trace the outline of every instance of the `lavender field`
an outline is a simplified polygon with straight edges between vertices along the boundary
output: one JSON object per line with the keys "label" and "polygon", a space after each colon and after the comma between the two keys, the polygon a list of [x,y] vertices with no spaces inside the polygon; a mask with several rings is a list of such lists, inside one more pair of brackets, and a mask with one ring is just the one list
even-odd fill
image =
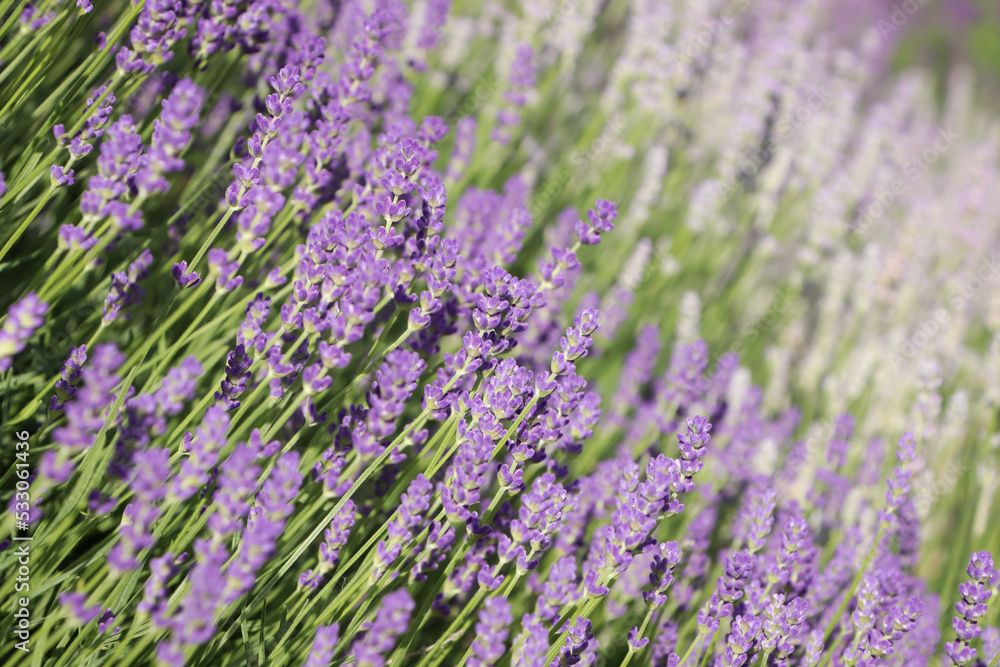
{"label": "lavender field", "polygon": [[0,664],[31,667],[571,667],[833,667],[1000,666],[1000,7],[972,0],[535,0],[0,0],[0,502]]}

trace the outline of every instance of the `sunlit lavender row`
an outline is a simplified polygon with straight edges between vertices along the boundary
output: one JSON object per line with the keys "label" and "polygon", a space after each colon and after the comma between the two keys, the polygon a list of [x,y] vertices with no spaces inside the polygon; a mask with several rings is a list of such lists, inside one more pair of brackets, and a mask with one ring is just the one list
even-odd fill
{"label": "sunlit lavender row", "polygon": [[0,0],[0,497],[7,510],[0,521],[0,662],[21,666],[472,667],[843,667],[1000,665],[1000,520],[1000,225],[1000,127],[993,92],[979,71],[956,64],[943,79],[920,67],[891,67],[908,33],[934,17],[935,3],[907,0],[870,13],[825,0],[543,0],[523,3],[482,0]]}

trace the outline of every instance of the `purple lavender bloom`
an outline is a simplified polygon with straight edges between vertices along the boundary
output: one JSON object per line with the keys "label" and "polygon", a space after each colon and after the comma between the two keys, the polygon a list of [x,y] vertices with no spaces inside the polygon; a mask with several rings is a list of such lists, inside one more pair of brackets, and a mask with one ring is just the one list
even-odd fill
{"label": "purple lavender bloom", "polygon": [[545,662],[546,653],[549,647],[548,632],[544,625],[538,619],[531,615],[525,614],[522,618],[522,632],[514,642],[515,646],[513,651],[511,663],[512,667],[546,667]]}
{"label": "purple lavender bloom", "polygon": [[107,633],[114,634],[120,632],[120,627],[116,626],[112,627],[117,617],[111,609],[107,609],[98,619],[98,633],[103,634]]}
{"label": "purple lavender bloom", "polygon": [[119,230],[132,231],[141,227],[142,223],[141,217],[134,213],[125,200],[133,184],[135,174],[142,165],[142,140],[131,116],[126,114],[110,125],[101,146],[97,164],[98,173],[89,179],[87,189],[81,197],[80,208],[85,221],[94,221],[109,217],[114,227]]}
{"label": "purple lavender bloom", "polygon": [[923,615],[924,606],[919,597],[914,596],[905,601],[902,605],[894,604],[875,626],[867,638],[867,647],[866,658],[872,661],[884,660],[895,653],[896,647],[907,633],[913,630],[919,618]]}
{"label": "purple lavender bloom", "polygon": [[215,510],[208,520],[208,525],[219,542],[239,531],[245,518],[249,512],[251,495],[256,488],[260,469],[255,463],[265,449],[259,430],[255,428],[247,442],[238,444],[231,454],[221,465],[213,498],[213,506]]}
{"label": "purple lavender bloom", "polygon": [[238,345],[243,346],[245,354],[251,354],[255,351],[259,353],[264,351],[269,336],[263,333],[262,328],[268,318],[271,307],[271,299],[259,292],[254,298],[247,302],[244,320],[237,335]]}
{"label": "purple lavender bloom", "polygon": [[245,347],[241,344],[235,347],[233,351],[227,354],[226,377],[221,383],[221,391],[214,393],[215,400],[229,411],[235,410],[241,404],[238,398],[246,390],[248,382],[252,374],[250,370],[253,360],[247,355]]}
{"label": "purple lavender bloom", "polygon": [[372,580],[376,581],[381,578],[387,569],[400,554],[403,547],[416,537],[425,523],[424,513],[429,509],[433,487],[423,474],[419,474],[402,495],[399,508],[387,527],[387,539],[380,541],[377,546],[375,560],[372,573]]}
{"label": "purple lavender bloom", "polygon": [[[305,90],[299,66],[288,66],[280,69],[277,75],[267,79],[274,92],[265,98],[266,116],[261,113],[256,114],[254,125],[258,131],[246,142],[251,155],[245,162],[234,164],[234,180],[226,190],[226,201],[230,208],[236,211],[246,209],[252,201],[248,194],[254,188],[269,187],[273,184],[278,184],[277,191],[291,183],[274,183],[285,180],[281,172],[286,172],[294,181],[294,172],[282,166],[286,158],[294,156],[282,146],[282,132],[293,111],[293,102]],[[284,129],[286,135],[295,129]],[[294,151],[297,160],[298,153]]]}
{"label": "purple lavender bloom", "polygon": [[808,615],[809,607],[804,598],[795,598],[785,605],[785,594],[772,594],[766,607],[760,617],[761,621],[761,634],[759,638],[759,646],[761,650],[774,655],[777,660],[783,660],[794,651],[795,647],[792,641],[798,633],[798,629]]}
{"label": "purple lavender bloom", "polygon": [[410,575],[411,581],[425,581],[429,573],[437,569],[446,558],[454,544],[456,533],[455,527],[442,522],[433,522],[430,527],[426,541],[415,545],[411,554],[414,559],[414,563]]}
{"label": "purple lavender bloom", "polygon": [[227,583],[223,568],[229,554],[225,544],[200,539],[195,541],[196,562],[188,576],[190,585],[172,617],[159,621],[168,625],[171,631],[170,640],[159,644],[156,654],[159,660],[170,665],[181,665],[185,663],[183,649],[188,646],[195,646],[207,642],[216,632],[216,611],[220,605],[220,599],[227,587]]}
{"label": "purple lavender bloom", "polygon": [[637,336],[635,348],[626,355],[619,376],[618,388],[613,399],[612,418],[617,424],[625,424],[627,414],[641,402],[641,391],[651,379],[660,351],[660,332],[658,327],[651,325],[643,328]]}
{"label": "purple lavender bloom", "polygon": [[[626,571],[632,562],[634,553],[646,546],[650,532],[655,528],[658,515],[651,512],[638,494],[629,493],[620,499],[619,507],[612,516],[612,523],[604,539],[604,549],[606,564],[613,569],[614,576],[619,576]],[[598,588],[603,587],[603,582],[598,584]]]}
{"label": "purple lavender bloom", "polygon": [[129,35],[130,46],[121,48],[116,56],[116,63],[119,71],[124,74],[136,72],[148,74],[161,64],[171,59],[173,55],[171,49],[176,42],[185,36],[185,30],[179,25],[185,11],[178,0],[152,0],[145,5]]}
{"label": "purple lavender bloom", "polygon": [[673,570],[680,561],[681,555],[677,541],[671,541],[658,544],[657,551],[654,555],[649,576],[649,581],[652,586],[651,590],[643,591],[643,599],[654,610],[667,602],[666,591],[674,581]]}
{"label": "purple lavender bloom", "polygon": [[302,482],[302,476],[298,469],[300,458],[299,452],[291,451],[280,457],[257,497],[258,505],[251,510],[240,546],[225,573],[226,582],[223,604],[233,602],[252,588],[256,581],[257,572],[274,552],[277,540],[283,529],[287,518],[291,513]]}
{"label": "purple lavender bloom", "polygon": [[767,581],[773,585],[790,586],[792,591],[803,595],[813,578],[813,564],[817,551],[813,544],[812,534],[807,522],[797,507],[793,507],[790,511],[781,535],[779,548],[775,554],[768,556],[766,571]]}
{"label": "purple lavender bloom", "polygon": [[145,293],[138,285],[139,281],[145,278],[153,261],[153,256],[149,250],[145,249],[136,260],[131,263],[126,271],[113,273],[109,293],[104,302],[102,324],[106,326],[116,319],[122,307],[137,303]]}
{"label": "purple lavender bloom", "polygon": [[88,496],[88,507],[89,511],[97,515],[107,515],[119,504],[117,499],[94,488]]}
{"label": "purple lavender bloom", "polygon": [[588,222],[578,222],[575,230],[581,244],[588,245],[594,245],[600,242],[600,235],[614,229],[613,221],[617,218],[617,205],[610,201],[598,198],[596,202],[596,208],[588,210],[587,214]]}
{"label": "purple lavender bloom", "polygon": [[56,15],[55,12],[40,13],[31,3],[25,5],[20,16],[21,29],[26,32],[34,32],[39,30],[52,22]]}
{"label": "purple lavender bloom", "polygon": [[[195,395],[198,379],[203,372],[202,366],[192,354],[183,359],[179,365],[169,370],[164,377],[161,385],[152,395],[157,415],[161,418],[179,413],[184,408],[184,403],[193,399]],[[165,429],[165,425],[161,421],[155,425],[155,432],[162,433]]]}
{"label": "purple lavender bloom", "polygon": [[[536,479],[528,493],[523,496],[522,503],[518,511],[518,518],[511,521],[510,528],[512,543],[517,547],[506,555],[501,555],[501,564],[516,557],[518,571],[524,572],[534,569],[538,563],[537,556],[551,546],[553,536],[562,523],[564,510],[568,495],[564,487],[558,483],[552,473],[546,472]],[[502,535],[501,544],[506,536]]]}
{"label": "purple lavender bloom", "polygon": [[478,522],[478,515],[473,508],[480,501],[480,491],[486,480],[486,476],[493,453],[494,443],[492,439],[477,428],[471,427],[463,420],[458,423],[459,446],[452,464],[449,468],[440,490],[442,503],[449,519],[454,522]]}
{"label": "purple lavender bloom", "polygon": [[677,435],[681,454],[680,470],[682,475],[689,483],[694,474],[701,470],[703,466],[701,459],[705,456],[711,436],[712,425],[705,416],[694,416],[686,420],[687,433]]}
{"label": "purple lavender bloom", "polygon": [[150,575],[144,586],[143,598],[137,607],[138,611],[150,615],[155,626],[159,629],[166,629],[167,625],[161,622],[166,618],[167,605],[168,582],[179,570],[173,553],[168,552],[161,556],[152,558],[149,563]]}
{"label": "purple lavender bloom", "polygon": [[553,662],[561,667],[569,667],[580,663],[582,655],[590,649],[590,653],[594,652],[596,645],[594,635],[591,631],[591,620],[579,616],[570,628],[564,644],[560,649],[558,663]]}
{"label": "purple lavender bloom", "polygon": [[804,658],[804,664],[808,667],[814,667],[820,663],[824,646],[823,631],[817,628],[811,632],[807,641]]}
{"label": "purple lavender bloom", "polygon": [[70,460],[74,453],[90,448],[104,424],[105,412],[115,399],[114,390],[120,381],[116,372],[125,359],[114,344],[98,345],[91,356],[90,363],[79,372],[83,383],[77,390],[74,397],[63,406],[66,417],[65,425],[55,428],[51,438],[62,447],[54,451],[47,452],[41,460],[40,467],[44,475],[59,484],[68,479],[76,465]]}
{"label": "purple lavender bloom", "polygon": [[58,244],[60,248],[75,251],[87,250],[95,245],[99,239],[89,234],[81,227],[69,224],[63,224],[60,228],[58,234]]}
{"label": "purple lavender bloom", "polygon": [[189,498],[208,481],[209,472],[216,464],[219,452],[226,444],[226,434],[230,421],[229,415],[222,406],[212,405],[205,413],[202,423],[193,436],[190,432],[186,433],[183,440],[183,449],[189,455],[184,459],[178,474],[174,479],[171,488],[172,497],[181,500]]}
{"label": "purple lavender bloom", "polygon": [[886,493],[886,509],[879,513],[880,520],[887,526],[894,524],[896,520],[895,515],[904,503],[910,490],[909,481],[912,474],[911,465],[916,459],[916,440],[912,433],[906,432],[899,441],[896,455],[899,465],[893,469],[893,473],[887,481],[888,489]]}
{"label": "purple lavender bloom", "polygon": [[[451,0],[428,0],[424,5],[424,10],[417,38],[416,47],[428,51],[435,49],[439,41],[440,33],[446,22],[451,6]],[[414,63],[414,66],[418,71],[422,71],[422,64]]]}
{"label": "purple lavender bloom", "polygon": [[565,556],[554,563],[542,585],[542,593],[538,599],[535,614],[537,619],[551,625],[558,617],[560,610],[564,604],[576,602],[579,596],[579,581],[577,564],[575,556]]}
{"label": "purple lavender bloom", "polygon": [[63,607],[68,608],[69,612],[75,623],[81,626],[85,625],[94,620],[101,614],[101,609],[100,605],[87,606],[86,601],[87,597],[86,593],[75,592],[71,593],[61,593],[58,597],[60,603]]}
{"label": "purple lavender bloom", "polygon": [[879,586],[877,577],[873,575],[866,575],[863,579],[857,598],[857,607],[851,616],[854,627],[855,637],[853,643],[843,650],[844,659],[851,662],[856,662],[863,657],[868,648],[869,631],[875,626],[875,620],[876,606],[879,602],[880,598]]}
{"label": "purple lavender bloom", "polygon": [[78,381],[81,377],[83,366],[87,358],[85,344],[72,349],[61,369],[60,378],[55,384],[56,394],[50,398],[49,409],[53,412],[61,412],[65,406],[65,403],[76,395]]}
{"label": "purple lavender bloom", "polygon": [[136,175],[135,180],[140,196],[146,196],[154,193],[165,192],[169,189],[169,184],[164,177],[166,174],[179,171],[184,168],[184,161],[179,156],[189,144],[193,128],[197,125],[206,94],[189,79],[185,78],[177,83],[166,100],[162,102],[163,110],[159,119],[154,121],[150,145],[144,157],[144,164]]}
{"label": "purple lavender bloom", "polygon": [[639,637],[639,627],[633,626],[629,631],[627,637],[628,650],[631,654],[641,650],[650,643],[649,637]]}
{"label": "purple lavender bloom", "polygon": [[0,373],[5,372],[11,368],[13,356],[24,349],[28,341],[35,332],[44,322],[44,317],[48,310],[48,304],[39,300],[37,295],[32,292],[13,304],[9,309],[0,331]]}
{"label": "purple lavender bloom", "polygon": [[173,265],[172,274],[179,287],[184,288],[192,288],[196,286],[201,282],[201,277],[193,269],[188,273],[188,266],[186,261],[182,261]]}
{"label": "purple lavender bloom", "polygon": [[328,667],[332,661],[339,635],[339,627],[336,623],[328,626],[317,626],[314,640],[304,667]]}
{"label": "purple lavender bloom", "polygon": [[256,3],[241,3],[234,0],[225,0],[219,2],[197,5],[192,11],[193,22],[197,28],[190,43],[190,52],[200,68],[206,67],[208,58],[219,51],[226,52],[241,44],[251,51],[257,50],[257,44],[267,41],[268,31],[261,15],[266,9]]}
{"label": "purple lavender bloom", "polygon": [[357,509],[353,501],[348,500],[332,520],[328,528],[324,532],[324,540],[319,547],[319,561],[315,569],[307,570],[300,575],[299,583],[303,586],[315,589],[322,583],[325,575],[335,567],[339,559],[340,550],[345,546],[350,536],[350,531],[355,522]]}
{"label": "purple lavender bloom", "polygon": [[167,418],[181,411],[185,403],[193,398],[199,377],[203,370],[194,356],[188,356],[176,367],[169,370],[165,376],[161,386],[151,394],[147,393],[129,398],[124,405],[125,418],[115,445],[115,455],[108,470],[115,476],[124,477],[128,474],[129,461],[132,451],[147,446],[152,438],[165,432],[167,427]]}
{"label": "purple lavender bloom", "polygon": [[415,604],[408,591],[403,588],[386,595],[371,624],[364,636],[353,643],[348,655],[355,658],[357,667],[378,667],[385,663],[385,657],[394,647],[398,636],[404,633],[408,627]]}
{"label": "purple lavender bloom", "polygon": [[511,107],[500,110],[497,115],[496,124],[491,133],[491,137],[502,144],[508,144],[512,137],[511,128],[519,123],[521,119],[517,111],[527,103],[528,93],[535,85],[536,74],[534,61],[536,55],[534,50],[529,44],[522,44],[517,47],[515,59],[511,67],[510,80],[510,88],[505,94],[505,98]]}
{"label": "purple lavender bloom", "polygon": [[216,291],[223,294],[238,288],[243,282],[243,277],[234,275],[240,266],[240,262],[236,260],[229,262],[227,254],[225,250],[221,248],[214,248],[208,252],[209,276],[216,276]]}
{"label": "purple lavender bloom", "polygon": [[152,525],[159,516],[160,510],[157,503],[167,495],[167,488],[163,481],[170,477],[169,450],[164,448],[138,450],[133,456],[131,478],[129,482],[134,498],[133,502],[125,508],[119,530],[120,539],[114,546],[108,556],[108,562],[113,572],[123,573],[135,569],[138,564],[138,553],[153,546]]}
{"label": "purple lavender bloom", "polygon": [[962,597],[955,607],[960,615],[953,618],[952,624],[957,637],[954,641],[944,643],[945,652],[954,664],[960,666],[968,664],[976,657],[977,651],[971,646],[971,642],[982,634],[982,627],[978,624],[988,611],[987,603],[992,595],[991,586],[995,586],[1000,575],[996,569],[990,552],[983,551],[972,553],[967,571],[970,580],[960,585],[959,590]]}
{"label": "purple lavender bloom", "polygon": [[104,134],[104,127],[111,116],[116,98],[110,91],[102,102],[100,107],[96,103],[107,90],[106,86],[101,86],[93,91],[86,101],[87,107],[87,118],[81,130],[74,137],[68,137],[62,124],[53,125],[53,133],[60,146],[68,147],[70,154],[70,162],[64,167],[58,167],[58,172],[53,172],[58,184],[64,185],[73,184],[73,170],[70,168],[73,162],[89,154],[93,149],[92,142]]}
{"label": "purple lavender bloom", "polygon": [[678,434],[681,452],[680,461],[661,455],[648,461],[645,481],[638,482],[638,467],[630,460],[626,461],[632,483],[622,486],[618,509],[612,514],[612,523],[604,540],[605,558],[608,566],[619,575],[629,567],[636,551],[644,549],[649,543],[649,535],[660,518],[677,514],[685,509],[679,498],[694,489],[692,478],[700,469],[710,436],[711,424],[703,417],[698,416],[687,419],[687,434]]}
{"label": "purple lavender bloom", "polygon": [[733,613],[733,603],[743,597],[743,589],[752,571],[754,563],[754,556],[745,550],[732,553],[727,559],[724,575],[719,577],[717,588],[703,609],[698,614],[697,621],[699,634],[710,635],[719,629],[722,621]]}
{"label": "purple lavender bloom", "polygon": [[75,171],[61,166],[53,165],[50,169],[50,182],[54,187],[72,185],[75,183]]}
{"label": "purple lavender bloom", "polygon": [[751,613],[741,616],[737,616],[733,621],[722,663],[723,667],[741,667],[746,664],[750,654],[754,649],[758,636],[761,632],[761,621]]}
{"label": "purple lavender bloom", "polygon": [[752,508],[747,518],[747,524],[745,532],[746,545],[750,553],[756,553],[766,546],[774,520],[774,511],[777,500],[777,493],[775,489],[769,488],[755,495]]}
{"label": "purple lavender bloom", "polygon": [[472,667],[490,667],[496,664],[506,651],[505,643],[508,635],[508,627],[513,621],[510,603],[502,597],[492,597],[487,599],[479,614],[479,622],[475,625],[476,639],[471,647],[472,653],[468,664]]}
{"label": "purple lavender bloom", "polygon": [[[448,584],[454,591],[470,592],[477,586],[480,573],[489,569],[488,558],[497,552],[497,548],[492,540],[476,540],[472,546],[463,562],[459,563],[455,570],[449,578]],[[451,611],[443,600],[436,607],[442,611]]]}
{"label": "purple lavender bloom", "polygon": [[[364,459],[376,458],[384,449],[384,442],[395,433],[397,418],[402,414],[407,402],[415,390],[419,379],[426,365],[424,361],[415,353],[402,349],[397,349],[387,355],[384,362],[375,375],[375,382],[367,397],[369,408],[363,427],[359,426],[352,434],[353,445]],[[389,458],[390,462],[397,463],[406,458],[399,452],[393,452]]]}
{"label": "purple lavender bloom", "polygon": [[677,626],[671,619],[663,617],[655,635],[652,653],[652,667],[677,667],[680,662],[680,658],[674,652],[677,642]]}
{"label": "purple lavender bloom", "polygon": [[[571,365],[578,359],[586,356],[593,343],[593,335],[598,329],[599,312],[595,309],[586,309],[574,320],[574,326],[567,329],[564,337],[560,339],[560,349],[553,354],[550,370],[553,375],[560,375],[568,372]],[[548,390],[550,385],[546,383],[543,387],[543,391]]]}
{"label": "purple lavender bloom", "polygon": [[274,218],[282,209],[285,205],[286,199],[281,193],[269,187],[252,187],[247,195],[248,205],[237,214],[237,249],[241,253],[248,254],[258,251],[264,246]]}

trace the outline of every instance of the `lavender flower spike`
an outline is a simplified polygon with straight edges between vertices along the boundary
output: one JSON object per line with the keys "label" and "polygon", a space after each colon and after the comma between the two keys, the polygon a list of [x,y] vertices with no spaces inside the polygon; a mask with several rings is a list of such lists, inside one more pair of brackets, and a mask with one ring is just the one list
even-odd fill
{"label": "lavender flower spike", "polygon": [[192,269],[189,273],[188,268],[187,261],[182,261],[173,265],[172,274],[178,286],[182,288],[192,288],[198,285],[201,281],[200,275]]}
{"label": "lavender flower spike", "polygon": [[308,657],[303,667],[328,667],[332,661],[339,634],[339,628],[337,624],[326,626],[317,626],[315,634],[315,638]]}
{"label": "lavender flower spike", "polygon": [[354,642],[347,656],[354,656],[357,667],[380,667],[385,664],[385,657],[395,645],[397,637],[404,633],[408,626],[415,604],[409,593],[404,588],[388,594],[383,600],[381,606],[376,612],[374,620],[363,637]]}
{"label": "lavender flower spike", "polygon": [[967,570],[970,580],[960,585],[961,600],[954,606],[960,615],[953,618],[952,625],[957,636],[956,640],[945,643],[944,650],[954,665],[961,667],[971,662],[976,656],[977,652],[970,643],[982,634],[982,628],[979,623],[987,611],[987,604],[993,593],[992,589],[1000,580],[1000,572],[995,568],[991,552],[981,551],[972,554]]}
{"label": "lavender flower spike", "polygon": [[0,330],[0,373],[5,372],[11,368],[13,356],[24,349],[28,341],[34,333],[44,322],[44,316],[48,311],[48,304],[40,301],[35,293],[31,293],[11,306]]}
{"label": "lavender flower spike", "polygon": [[487,599],[479,614],[479,621],[475,627],[477,637],[472,646],[472,655],[468,663],[472,667],[492,667],[505,653],[505,644],[508,634],[508,627],[513,621],[510,603],[502,597],[492,597]]}

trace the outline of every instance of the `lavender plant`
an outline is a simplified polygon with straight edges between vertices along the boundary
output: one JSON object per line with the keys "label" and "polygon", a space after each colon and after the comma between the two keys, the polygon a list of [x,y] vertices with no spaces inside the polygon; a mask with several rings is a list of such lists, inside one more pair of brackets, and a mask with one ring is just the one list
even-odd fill
{"label": "lavender plant", "polygon": [[254,0],[102,2],[0,0],[0,372],[3,436],[0,657],[5,665],[548,667],[578,665],[854,667],[999,664],[1000,523],[991,517],[1000,495],[1000,301],[997,297],[1000,128],[971,72],[955,68],[939,104],[928,72],[885,70],[889,46],[877,25],[845,25],[833,2],[627,0],[496,3],[473,0]]}

